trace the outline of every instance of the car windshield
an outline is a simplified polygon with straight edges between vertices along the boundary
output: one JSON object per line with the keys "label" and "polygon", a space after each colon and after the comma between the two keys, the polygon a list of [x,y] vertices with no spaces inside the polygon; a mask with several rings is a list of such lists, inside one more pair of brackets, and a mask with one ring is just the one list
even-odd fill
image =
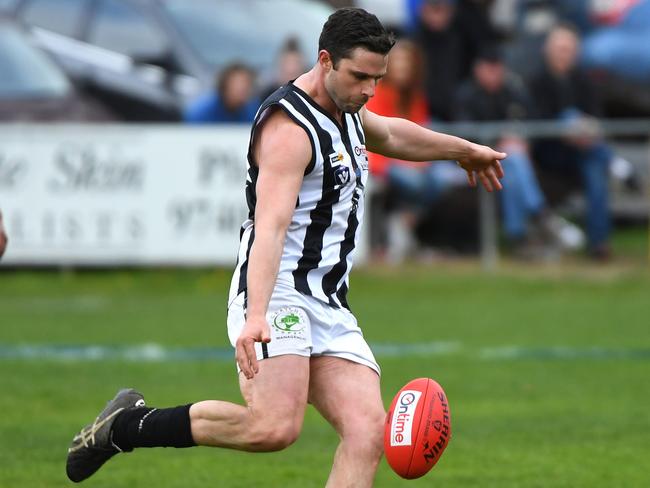
{"label": "car windshield", "polygon": [[212,0],[164,0],[164,7],[174,24],[183,36],[187,38],[191,46],[206,63],[218,69],[235,60],[242,61],[263,73],[270,70],[283,43],[290,37],[295,37],[298,41],[305,57],[308,61],[315,60],[317,51],[318,37],[323,24],[331,12],[330,8],[318,2],[293,0],[230,0],[217,3]]}
{"label": "car windshield", "polygon": [[2,74],[0,78],[0,99],[45,97],[44,98],[65,96],[70,88],[69,82],[61,72],[46,56],[31,45],[18,31],[5,25],[0,25],[0,70]]}

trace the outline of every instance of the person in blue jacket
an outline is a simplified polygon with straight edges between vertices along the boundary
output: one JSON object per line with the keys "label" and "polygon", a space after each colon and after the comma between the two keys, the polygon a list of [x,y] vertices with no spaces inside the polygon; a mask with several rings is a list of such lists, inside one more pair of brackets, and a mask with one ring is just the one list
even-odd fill
{"label": "person in blue jacket", "polygon": [[216,91],[207,94],[199,98],[189,105],[184,114],[184,120],[189,123],[249,123],[253,121],[260,102],[255,93],[255,72],[245,65],[240,63],[233,63],[222,70],[217,84]]}

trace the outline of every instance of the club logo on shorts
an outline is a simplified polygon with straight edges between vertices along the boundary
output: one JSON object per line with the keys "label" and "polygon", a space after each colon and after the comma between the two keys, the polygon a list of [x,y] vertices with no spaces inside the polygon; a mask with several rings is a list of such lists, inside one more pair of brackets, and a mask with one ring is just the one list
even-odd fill
{"label": "club logo on shorts", "polygon": [[277,311],[273,317],[272,322],[273,327],[284,333],[302,334],[306,326],[306,318],[304,313],[301,309],[294,307],[285,307]]}

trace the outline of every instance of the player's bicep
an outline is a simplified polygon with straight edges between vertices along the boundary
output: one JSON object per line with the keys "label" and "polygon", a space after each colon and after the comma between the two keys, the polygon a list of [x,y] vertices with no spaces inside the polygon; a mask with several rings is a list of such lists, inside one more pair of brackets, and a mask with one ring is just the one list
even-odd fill
{"label": "player's bicep", "polygon": [[257,198],[255,216],[256,227],[267,225],[277,228],[286,228],[290,222],[294,211],[305,170],[311,159],[311,145],[305,131],[288,119],[284,113],[278,111],[265,122],[255,143],[254,154],[259,171],[256,186],[256,194]]}
{"label": "player's bicep", "polygon": [[361,112],[362,119],[366,138],[366,148],[372,152],[375,152],[383,154],[389,145],[391,136],[389,123],[390,118],[378,115],[370,111],[364,107]]}

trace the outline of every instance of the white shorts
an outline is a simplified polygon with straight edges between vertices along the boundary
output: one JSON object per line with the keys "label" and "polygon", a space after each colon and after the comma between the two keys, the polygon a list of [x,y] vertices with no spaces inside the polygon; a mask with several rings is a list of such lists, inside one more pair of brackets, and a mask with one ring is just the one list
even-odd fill
{"label": "white shorts", "polygon": [[[267,319],[270,329],[271,342],[267,344],[255,343],[258,360],[282,355],[293,354],[307,357],[318,356],[331,356],[343,358],[369,367],[380,374],[380,369],[361,331],[353,314],[348,310],[343,308],[339,309],[332,307],[312,297],[301,294],[291,286],[282,282],[278,282],[272,294],[267,313]],[[244,292],[233,300],[228,309],[227,325],[230,342],[234,346],[245,323]]]}

